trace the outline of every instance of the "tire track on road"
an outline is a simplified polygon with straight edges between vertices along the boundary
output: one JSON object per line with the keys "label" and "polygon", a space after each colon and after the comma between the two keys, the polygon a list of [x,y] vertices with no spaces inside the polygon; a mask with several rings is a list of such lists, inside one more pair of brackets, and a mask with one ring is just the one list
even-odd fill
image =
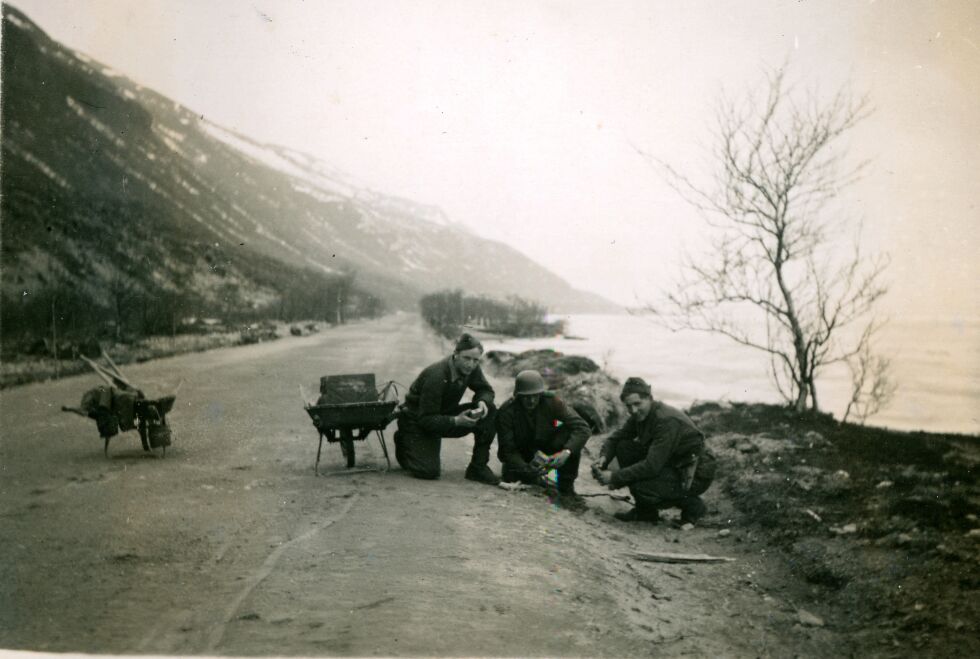
{"label": "tire track on road", "polygon": [[[168,628],[179,629],[191,623],[194,617],[194,612],[190,610],[182,610],[172,616],[159,616],[157,622],[136,647],[138,653],[150,653],[153,647]],[[234,544],[236,540],[233,534],[229,534],[208,563],[209,568],[213,568],[219,564]],[[167,653],[174,653],[173,647],[168,647]]]}
{"label": "tire track on road", "polygon": [[276,548],[266,559],[256,572],[251,575],[242,591],[236,596],[227,609],[222,621],[211,631],[204,651],[210,653],[222,642],[228,626],[232,621],[244,602],[259,584],[267,578],[275,568],[278,561],[284,552],[293,545],[307,540],[346,516],[359,498],[359,494],[354,493],[343,507],[334,515],[326,519],[324,524],[315,527]]}

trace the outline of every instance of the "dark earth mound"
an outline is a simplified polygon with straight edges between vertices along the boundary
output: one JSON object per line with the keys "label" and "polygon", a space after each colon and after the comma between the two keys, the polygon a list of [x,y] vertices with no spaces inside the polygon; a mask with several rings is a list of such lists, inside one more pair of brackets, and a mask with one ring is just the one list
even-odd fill
{"label": "dark earth mound", "polygon": [[948,434],[906,433],[839,423],[828,415],[799,415],[778,406],[706,403],[691,407],[690,414],[709,436],[708,443],[724,464],[721,486],[739,515],[733,525],[760,531],[791,567],[829,605],[846,612],[855,641],[868,652],[921,650],[953,656],[976,656],[980,649],[978,639],[980,567],[978,563],[980,498],[975,468],[980,450],[980,438]]}

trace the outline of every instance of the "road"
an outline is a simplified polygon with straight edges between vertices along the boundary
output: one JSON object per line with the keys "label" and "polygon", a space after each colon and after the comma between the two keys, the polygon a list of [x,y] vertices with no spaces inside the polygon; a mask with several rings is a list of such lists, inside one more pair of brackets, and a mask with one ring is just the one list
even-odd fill
{"label": "road", "polygon": [[[802,591],[791,586],[785,567],[768,560],[759,544],[736,545],[717,537],[718,523],[690,531],[624,524],[609,517],[616,503],[593,497],[585,513],[560,509],[536,492],[512,492],[463,480],[471,439],[444,441],[444,477],[438,481],[415,481],[399,470],[314,477],[316,434],[301,405],[298,386],[314,391],[322,374],[365,372],[406,384],[445,349],[413,315],[402,314],[275,342],[180,356],[124,368],[128,377],[154,396],[185,380],[170,420],[177,435],[165,458],[144,454],[134,431],[114,437],[106,460],[93,421],[58,411],[98,382],[94,374],[0,391],[0,648],[59,652],[269,655],[631,656],[668,655],[835,655],[842,646],[831,628],[796,625]],[[704,552],[735,557],[734,563],[688,566],[641,563],[626,556],[632,551]],[[379,443],[374,439],[356,443],[359,465],[384,465]],[[325,446],[322,468],[343,471],[339,447]],[[721,493],[711,492],[714,522],[723,523],[725,505]],[[495,380],[501,401],[511,385]],[[583,473],[581,490],[594,487]]]}

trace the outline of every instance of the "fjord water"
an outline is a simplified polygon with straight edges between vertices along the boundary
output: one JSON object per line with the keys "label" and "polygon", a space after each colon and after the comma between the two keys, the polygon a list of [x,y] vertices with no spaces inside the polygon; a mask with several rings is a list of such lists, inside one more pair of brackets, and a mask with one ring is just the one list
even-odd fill
{"label": "fjord water", "polygon": [[[517,352],[529,349],[550,348],[564,353],[588,356],[621,381],[634,374],[650,382],[656,397],[670,404],[686,407],[695,401],[778,402],[782,400],[770,378],[767,355],[759,351],[741,346],[724,337],[695,332],[671,332],[642,317],[623,315],[566,315],[566,336],[581,338],[518,339],[487,342],[486,348]],[[891,321],[882,331],[876,343],[881,354],[892,360],[893,377],[899,385],[890,406],[868,420],[868,424],[902,430],[980,434],[980,319],[964,320],[907,319]],[[820,408],[840,419],[851,395],[850,374],[845,365],[830,366],[817,378]]]}

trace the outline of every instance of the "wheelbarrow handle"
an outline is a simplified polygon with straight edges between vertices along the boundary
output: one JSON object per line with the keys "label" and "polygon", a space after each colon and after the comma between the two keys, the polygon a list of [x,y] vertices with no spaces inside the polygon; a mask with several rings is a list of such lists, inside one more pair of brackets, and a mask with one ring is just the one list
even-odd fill
{"label": "wheelbarrow handle", "polygon": [[74,413],[78,415],[83,417],[88,418],[88,415],[83,409],[66,406],[62,406],[60,411]]}

